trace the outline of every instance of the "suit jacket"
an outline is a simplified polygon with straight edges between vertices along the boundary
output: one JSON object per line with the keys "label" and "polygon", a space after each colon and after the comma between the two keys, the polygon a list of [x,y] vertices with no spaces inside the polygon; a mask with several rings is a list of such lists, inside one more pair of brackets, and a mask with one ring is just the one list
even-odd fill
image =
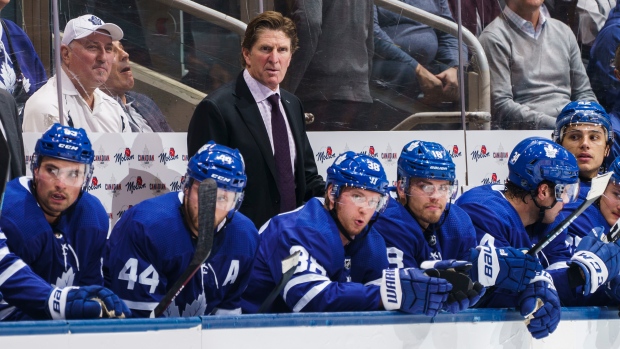
{"label": "suit jacket", "polygon": [[143,117],[154,132],[174,132],[167,122],[165,117],[160,109],[152,99],[145,95],[132,91],[128,91],[126,95],[127,102],[134,102],[131,104],[135,111]]}
{"label": "suit jacket", "polygon": [[18,117],[17,105],[13,96],[4,89],[0,89],[0,121],[2,124],[5,131],[5,136],[8,144],[11,157],[9,179],[13,179],[22,176],[26,175],[24,149],[21,124]]}
{"label": "suit jacket", "polygon": [[[191,157],[202,146],[210,140],[239,150],[243,156],[246,168],[247,180],[244,199],[240,211],[252,220],[257,227],[261,227],[265,222],[280,212],[280,195],[276,182],[276,165],[267,131],[257,105],[241,73],[236,80],[225,85],[208,95],[196,108],[189,125],[188,136],[188,153]],[[306,135],[303,108],[299,99],[287,91],[280,89],[281,99],[296,146],[295,177],[296,189],[296,203],[298,207],[314,196],[322,196],[325,189],[323,178],[318,174],[313,152]]]}

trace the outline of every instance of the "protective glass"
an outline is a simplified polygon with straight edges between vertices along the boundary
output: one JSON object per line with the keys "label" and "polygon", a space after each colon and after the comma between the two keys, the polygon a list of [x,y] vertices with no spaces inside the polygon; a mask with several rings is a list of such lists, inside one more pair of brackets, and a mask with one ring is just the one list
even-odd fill
{"label": "protective glass", "polygon": [[556,184],[555,189],[555,196],[557,201],[565,203],[565,204],[574,202],[577,200],[579,193],[579,183],[575,183],[573,184]]}
{"label": "protective glass", "polygon": [[357,192],[345,192],[340,195],[346,200],[350,202],[361,208],[366,209],[371,209],[379,212],[383,212],[387,203],[388,195],[382,195],[375,193],[369,195],[365,195]]}
{"label": "protective glass", "polygon": [[62,168],[58,168],[57,166],[50,164],[44,164],[39,168],[38,175],[39,179],[52,182],[59,181],[68,186],[82,187],[85,180],[85,171],[88,172],[90,165],[79,164],[79,166],[73,166]]}
{"label": "protective glass", "polygon": [[441,184],[433,184],[428,182],[420,181],[411,181],[409,186],[409,190],[407,194],[410,196],[421,196],[434,197],[441,198],[454,199],[457,193],[458,184],[456,180],[454,184],[447,183]]}
{"label": "protective glass", "polygon": [[243,192],[239,192],[231,191],[220,188],[219,187],[217,191],[216,202],[216,208],[223,211],[229,212],[232,210],[238,210],[241,205],[243,198]]}

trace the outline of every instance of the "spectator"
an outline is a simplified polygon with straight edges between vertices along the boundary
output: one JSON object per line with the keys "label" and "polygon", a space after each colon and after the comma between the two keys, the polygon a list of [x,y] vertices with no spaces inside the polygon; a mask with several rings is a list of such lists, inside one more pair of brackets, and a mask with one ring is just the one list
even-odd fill
{"label": "spectator", "polygon": [[324,130],[359,130],[365,128],[372,101],[369,84],[374,50],[373,35],[373,3],[369,0],[310,1],[302,0],[275,0],[274,5],[276,10],[291,18],[296,23],[300,46],[293,59],[288,76],[282,84],[284,88],[296,94],[304,104],[304,109],[315,116],[315,122],[307,126],[309,130],[315,131]]}
{"label": "spectator", "polygon": [[557,115],[566,104],[572,100],[596,100],[585,72],[576,40],[570,29],[564,24],[547,16],[546,12],[541,10],[541,2],[531,4],[524,0],[509,0],[501,15],[492,22],[480,35],[480,41],[489,59],[491,79],[492,127],[504,129],[553,129]]}
{"label": "spectator", "polygon": [[[475,35],[479,36],[483,29],[495,19],[502,12],[502,7],[499,0],[494,0],[489,1],[481,0],[463,0],[461,6],[461,17],[462,25]],[[457,0],[448,0],[453,17],[457,20]]]}
{"label": "spectator", "polygon": [[[47,76],[44,68],[28,36],[21,28],[11,21],[6,19],[0,19],[2,27],[1,31],[2,35],[0,47],[0,88],[7,90],[16,99],[20,121],[20,127],[23,114],[23,109],[26,102],[31,95],[44,85],[47,80]],[[10,3],[10,0],[5,0],[0,2],[0,10]]]}
{"label": "spectator", "polygon": [[[616,76],[615,69],[618,65],[614,63],[619,59],[616,50],[620,43],[620,2],[612,10],[603,27],[598,34],[592,45],[590,52],[590,60],[587,67],[587,72],[594,92],[599,102],[608,112],[613,113],[616,108],[620,111],[620,103],[616,103],[620,97],[620,82]],[[619,104],[617,108],[615,104]]]}
{"label": "spectator", "polygon": [[[37,141],[31,165],[32,177],[21,177],[13,180],[7,184],[0,223],[5,236],[7,246],[37,274],[47,282],[57,287],[96,285],[102,286],[101,264],[102,252],[108,232],[109,219],[104,207],[98,199],[83,190],[92,177],[94,152],[85,131],[55,124]],[[5,320],[23,319],[24,314],[16,310],[12,312],[4,306],[0,305]]]}
{"label": "spectator", "polygon": [[[372,76],[380,85],[393,89],[416,100],[423,94],[421,101],[431,105],[437,105],[443,102],[453,102],[459,100],[458,79],[458,43],[456,37],[405,17],[399,14],[380,7],[374,6],[374,32],[375,58],[373,63]],[[401,0],[405,3],[454,22],[447,1]],[[464,58],[468,54],[463,52]]]}
{"label": "spectator", "polygon": [[61,80],[63,92],[63,110],[65,123],[72,127],[83,128],[88,132],[131,132],[130,126],[121,106],[112,98],[103,93],[99,88],[108,78],[113,58],[113,40],[120,40],[123,36],[122,30],[114,24],[104,22],[94,15],[84,15],[67,22],[62,40],[61,49],[62,68],[59,74],[49,79],[47,83],[29,99],[24,111],[23,131],[28,132],[44,132],[53,124],[59,122],[58,96],[56,83],[59,75]]}
{"label": "spectator", "polygon": [[9,174],[9,179],[12,179],[23,176],[26,174],[24,150],[21,127],[18,117],[17,105],[14,98],[8,93],[10,92],[0,90],[0,128],[7,141],[11,158]]}
{"label": "spectator", "polygon": [[168,124],[165,117],[155,102],[146,95],[135,92],[131,92],[134,86],[134,80],[129,61],[129,56],[120,41],[114,41],[114,57],[109,76],[107,80],[101,89],[105,93],[114,98],[123,107],[124,111],[127,116],[132,132],[172,132],[173,130]]}
{"label": "spectator", "polygon": [[210,140],[239,150],[245,159],[248,184],[240,211],[260,227],[269,219],[279,213],[290,211],[312,197],[322,195],[324,191],[324,181],[317,171],[313,153],[305,131],[303,108],[299,99],[279,86],[287,71],[291,57],[297,46],[297,38],[294,23],[277,12],[268,11],[259,15],[248,24],[242,44],[242,63],[245,68],[234,81],[209,94],[197,107],[191,119],[188,131],[188,152],[190,156]]}

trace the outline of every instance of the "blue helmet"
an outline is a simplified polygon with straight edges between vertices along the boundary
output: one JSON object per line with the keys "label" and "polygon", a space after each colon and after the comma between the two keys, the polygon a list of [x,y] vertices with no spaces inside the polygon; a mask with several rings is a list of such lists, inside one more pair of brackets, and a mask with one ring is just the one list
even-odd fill
{"label": "blue helmet", "polygon": [[196,154],[188,161],[187,174],[185,177],[185,186],[189,185],[189,177],[200,182],[208,178],[214,179],[217,183],[217,187],[226,190],[240,193],[244,190],[247,180],[243,158],[239,150],[216,144],[212,140],[198,150]]}
{"label": "blue helmet", "polygon": [[533,191],[545,180],[552,182],[556,185],[556,197],[558,197],[557,190],[566,189],[565,191],[568,195],[568,202],[574,201],[578,195],[579,169],[577,162],[574,156],[564,148],[548,139],[540,137],[531,137],[523,140],[517,144],[511,153],[508,163],[508,167],[509,171],[508,180],[519,187],[528,191]]}
{"label": "blue helmet", "polygon": [[417,140],[411,142],[404,146],[398,161],[398,177],[408,180],[408,178],[417,178],[447,180],[452,184],[455,180],[455,166],[449,153],[438,143]]}
{"label": "blue helmet", "polygon": [[562,142],[566,126],[583,123],[593,124],[602,126],[607,131],[607,143],[609,144],[613,143],[614,135],[611,123],[610,117],[602,106],[596,102],[592,101],[573,101],[566,105],[556,119],[556,124],[552,139],[557,143],[561,144]]}
{"label": "blue helmet", "polygon": [[610,181],[616,184],[620,184],[620,155],[619,157],[615,158],[609,169],[612,173]]}
{"label": "blue helmet", "polygon": [[31,164],[31,170],[34,177],[34,170],[40,166],[43,157],[50,157],[73,162],[81,163],[86,165],[84,182],[82,186],[82,190],[89,183],[92,176],[93,168],[92,163],[94,159],[94,152],[92,149],[92,145],[84,129],[65,126],[55,123],[37,140]]}
{"label": "blue helmet", "polygon": [[383,199],[376,210],[380,212],[384,209],[387,202],[389,181],[381,164],[379,161],[365,154],[358,154],[351,151],[347,151],[336,158],[331,166],[327,169],[326,188],[330,185],[333,185],[331,195],[339,198],[342,188],[347,187],[353,187],[373,191],[382,195]]}

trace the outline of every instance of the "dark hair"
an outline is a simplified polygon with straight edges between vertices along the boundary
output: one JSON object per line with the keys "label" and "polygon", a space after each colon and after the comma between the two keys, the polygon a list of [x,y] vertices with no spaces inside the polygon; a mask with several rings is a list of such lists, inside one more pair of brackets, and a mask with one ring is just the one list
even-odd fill
{"label": "dark hair", "polygon": [[507,180],[505,183],[505,191],[504,193],[507,198],[517,198],[526,203],[525,198],[529,195],[533,197],[537,195],[538,187],[543,184],[547,184],[554,194],[555,185],[553,182],[546,180],[540,182],[537,187],[534,191],[529,191],[523,188],[512,182]]}
{"label": "dark hair", "polygon": [[250,51],[258,39],[259,35],[264,31],[267,30],[282,31],[291,41],[291,45],[290,49],[292,54],[298,49],[298,39],[296,31],[296,27],[294,23],[291,19],[284,17],[281,13],[273,11],[265,11],[257,16],[248,24],[242,42],[241,63],[243,67],[247,67],[243,55],[243,49]]}

